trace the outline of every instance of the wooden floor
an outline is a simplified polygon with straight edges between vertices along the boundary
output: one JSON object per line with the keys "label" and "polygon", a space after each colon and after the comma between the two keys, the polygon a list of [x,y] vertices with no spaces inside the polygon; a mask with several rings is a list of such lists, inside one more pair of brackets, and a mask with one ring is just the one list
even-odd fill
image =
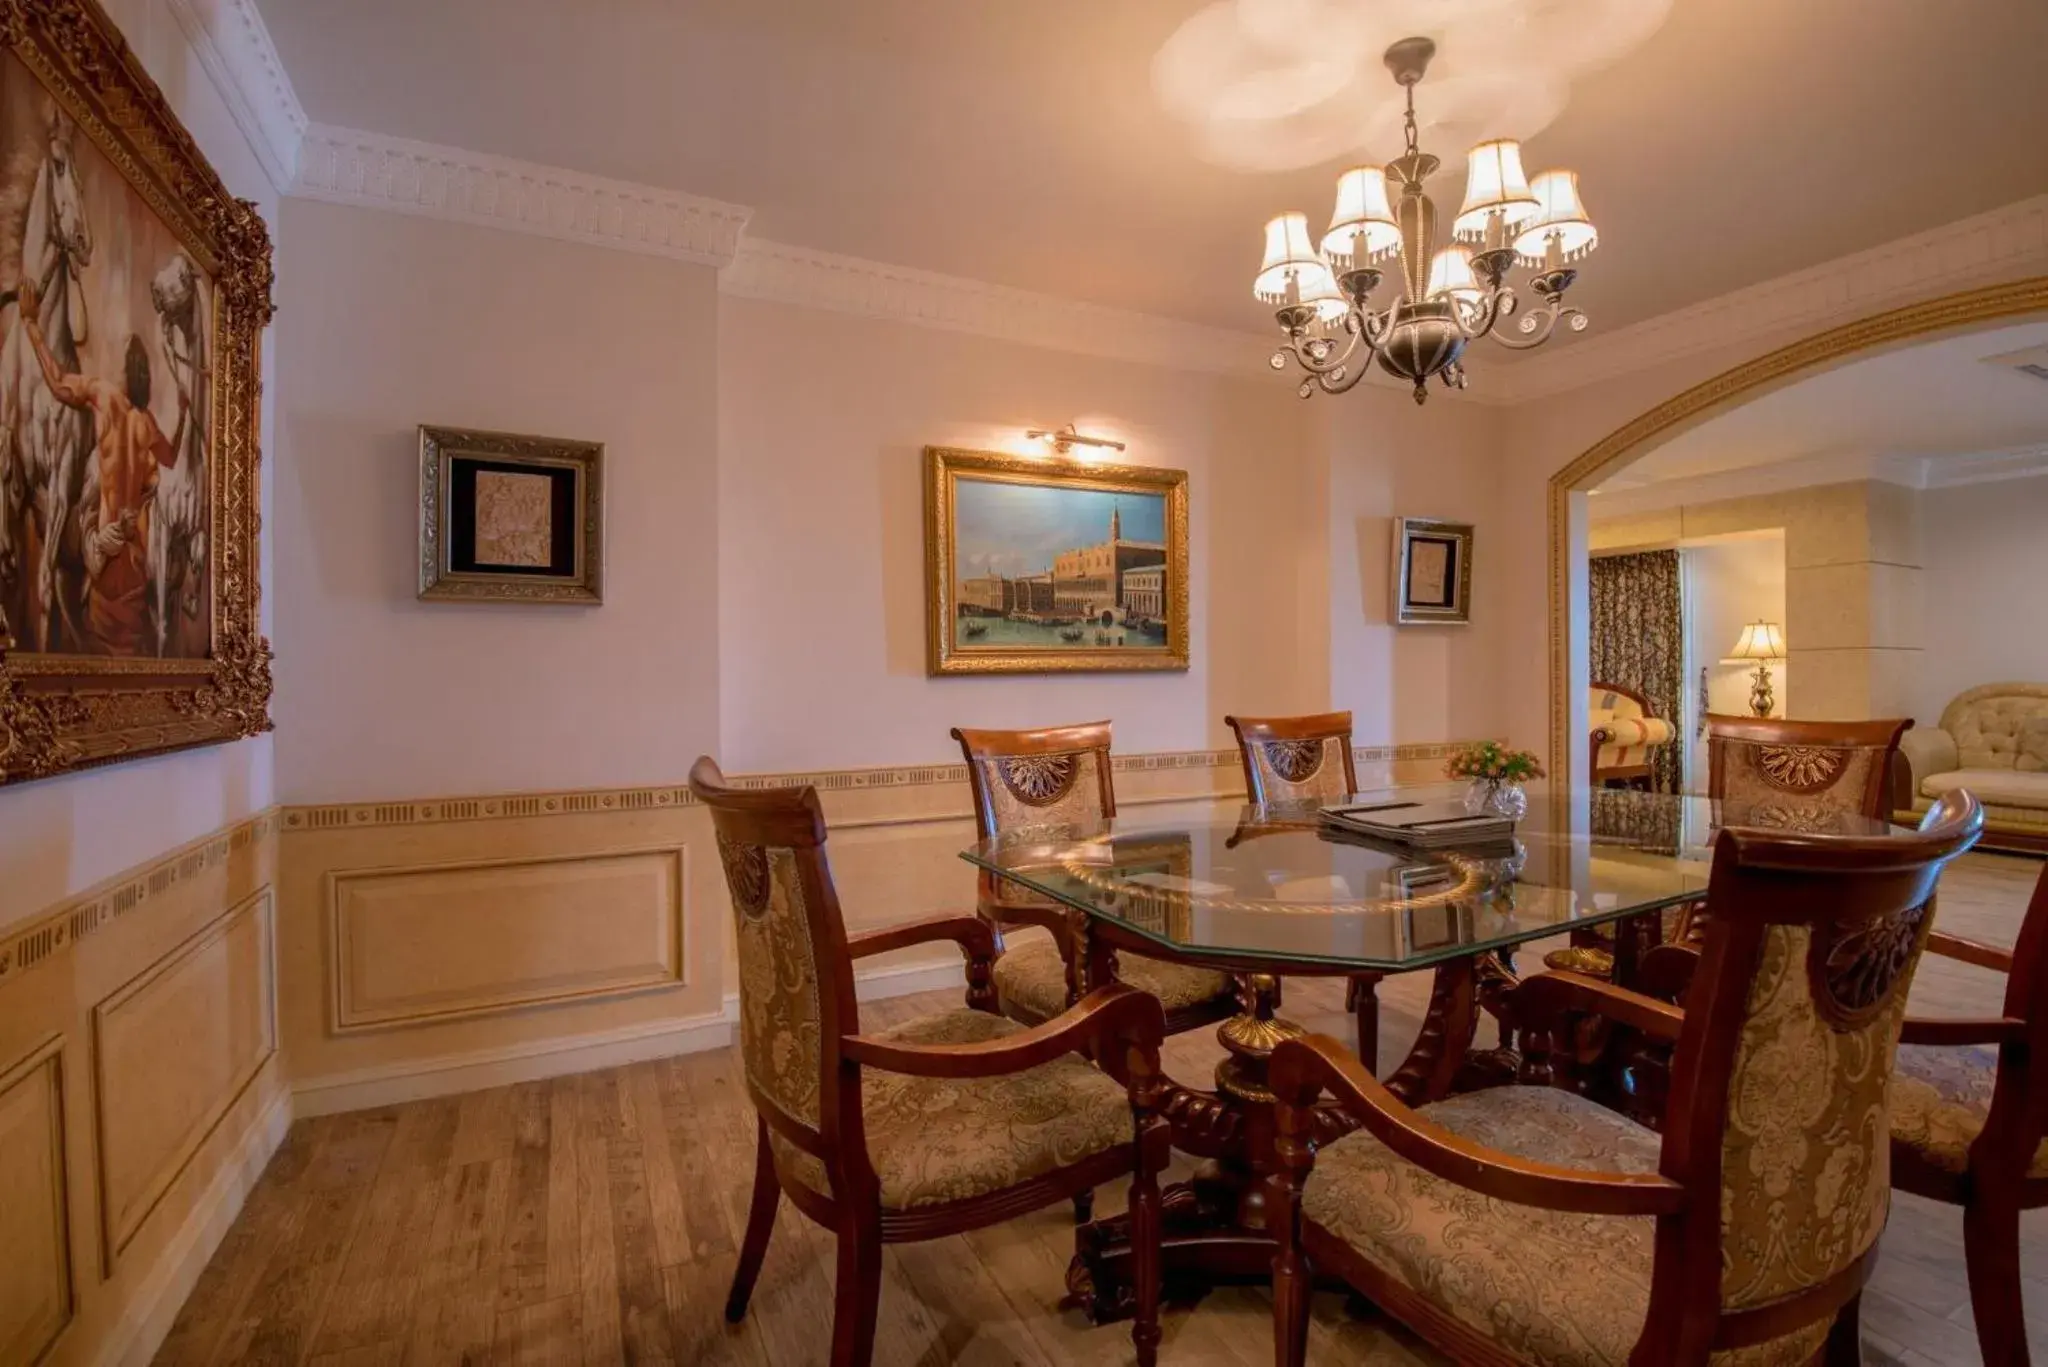
{"label": "wooden floor", "polygon": [[[784,1204],[747,1324],[728,1330],[721,1314],[748,1195],[755,1127],[730,1050],[297,1123],[220,1248],[156,1359],[159,1364],[308,1363],[328,1367],[447,1363],[656,1363],[780,1367],[823,1363],[830,1332],[831,1240]],[[963,1237],[891,1248],[886,1258],[877,1367],[1117,1364],[1131,1360],[1126,1327],[1095,1328],[1057,1306],[1072,1235],[1064,1208]],[[1864,1311],[1868,1363],[1954,1367],[1980,1362],[1970,1320],[1957,1213],[1904,1195],[1897,1200]],[[1262,1367],[1271,1362],[1270,1300],[1262,1290],[1240,1287],[1167,1314],[1162,1362]],[[1945,875],[1940,924],[1958,933],[2009,944],[2039,861],[1970,855]],[[1445,1361],[1399,1329],[1326,1294],[1317,1298],[1311,1363],[1436,1364]],[[1974,1015],[2003,988],[1994,974],[1929,959],[1913,992],[1917,1010]],[[1427,983],[1420,977],[1386,984],[1383,1066],[1392,1066],[1415,1033]],[[2048,1361],[2048,1213],[2025,1225],[2035,1355]],[[1287,1015],[1349,1038],[1338,984],[1290,982]],[[1167,1063],[1180,1077],[1204,1078],[1221,1052],[1204,1030],[1173,1042]],[[883,1024],[957,1001],[950,993],[869,1005],[864,1023]],[[1116,1209],[1122,1194],[1104,1190],[1099,1208]]]}

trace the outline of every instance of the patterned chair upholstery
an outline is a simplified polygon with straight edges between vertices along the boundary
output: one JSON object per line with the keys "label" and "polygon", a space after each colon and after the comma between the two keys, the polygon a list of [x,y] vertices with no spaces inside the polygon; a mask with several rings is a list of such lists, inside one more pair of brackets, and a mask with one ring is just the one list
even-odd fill
{"label": "patterned chair upholstery", "polygon": [[1648,780],[1651,773],[1651,751],[1673,741],[1676,733],[1670,721],[1653,716],[1646,696],[1617,684],[1593,683],[1589,693],[1591,759],[1590,780],[1597,785],[1612,781]]}
{"label": "patterned chair upholstery", "polygon": [[2002,1013],[1977,1019],[1907,1019],[1891,1094],[1892,1184],[1898,1189],[1964,1208],[1964,1247],[1978,1336],[1986,1362],[2024,1364],[2029,1360],[2021,1279],[2020,1212],[2048,1206],[2048,1107],[2043,1107],[2034,1061],[2048,1057],[2048,869],[2043,870],[2012,950],[1976,944],[1936,930],[1928,951],[2007,975]]}
{"label": "patterned chair upholstery", "polygon": [[1900,805],[1923,813],[1937,797],[1953,788],[1966,788],[1987,805],[1986,847],[2048,852],[2048,684],[2015,682],[1983,685],[1956,696],[1943,711],[1939,727],[1917,728],[1902,739],[1902,751],[1910,764],[1909,792]]}
{"label": "patterned chair upholstery", "polygon": [[[979,917],[953,915],[848,938],[827,863],[822,811],[812,788],[736,791],[707,756],[691,771],[691,792],[710,809],[733,911],[739,983],[739,1057],[746,1088],[759,1117],[754,1194],[726,1315],[742,1318],[784,1195],[839,1240],[831,1362],[864,1367],[872,1352],[883,1243],[960,1233],[1079,1196],[1119,1174],[1131,1174],[1140,1325],[1133,1331],[1140,1363],[1153,1362],[1157,1343],[1158,1172],[1170,1158],[1170,1133],[1150,1108],[1164,1020],[1157,1002],[1121,984],[1107,984],[1034,1030],[997,1014],[989,977],[995,934]],[[861,1034],[851,966],[858,958],[948,938],[959,943],[969,962],[968,1008],[944,1011],[869,1035]],[[1086,1054],[1127,1060],[1129,1084],[1118,1082],[1086,1061]]]}
{"label": "patterned chair upholstery", "polygon": [[[1089,825],[1115,816],[1115,803],[1110,754],[1110,723],[1104,722],[1032,731],[953,730],[966,758],[978,821],[983,837],[1027,836],[1035,830]],[[979,877],[978,911],[1002,933],[1003,948],[993,973],[1003,1013],[1032,1025],[1063,1012],[1080,994],[1066,934],[1064,908],[984,870]],[[1234,986],[1228,974],[1125,953],[1119,958],[1118,978],[1158,998],[1167,1013],[1169,1034],[1218,1019],[1234,1010]]]}
{"label": "patterned chair upholstery", "polygon": [[[1411,1110],[1323,1036],[1280,1044],[1272,1061],[1284,1175],[1274,1293],[1283,1367],[1299,1367],[1305,1347],[1308,1292],[1316,1277],[1338,1276],[1462,1364],[1606,1367],[1653,1363],[1681,1367],[1806,1367],[1835,1334],[1854,1344],[1856,1298],[1889,1209],[1886,1095],[1910,982],[1930,932],[1938,870],[1981,832],[1982,809],[1965,794],[1942,804],[1919,834],[1813,843],[1808,837],[1749,830],[1721,834],[1710,885],[1706,965],[1686,1011],[1583,976],[1550,973],[1528,979],[1516,993],[1517,1017],[1569,1054],[1592,1018],[1621,1023],[1673,1045],[1688,1091],[1672,1096],[1663,1137],[1566,1090],[1524,1085],[1493,1088]],[[1318,1094],[1326,1087],[1365,1131],[1316,1147]],[[1716,1339],[1742,1338],[1745,1322],[1760,1341],[1717,1350]],[[1538,1047],[1531,1078],[1549,1066]]]}

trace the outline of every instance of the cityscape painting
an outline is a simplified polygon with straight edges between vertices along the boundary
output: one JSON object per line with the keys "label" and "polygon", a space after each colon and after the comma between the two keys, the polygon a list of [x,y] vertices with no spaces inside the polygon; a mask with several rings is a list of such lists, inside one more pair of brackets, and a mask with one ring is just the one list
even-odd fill
{"label": "cityscape painting", "polygon": [[938,448],[927,448],[928,662],[931,673],[1159,669],[1187,668],[1187,480],[1181,471],[1027,459]]}

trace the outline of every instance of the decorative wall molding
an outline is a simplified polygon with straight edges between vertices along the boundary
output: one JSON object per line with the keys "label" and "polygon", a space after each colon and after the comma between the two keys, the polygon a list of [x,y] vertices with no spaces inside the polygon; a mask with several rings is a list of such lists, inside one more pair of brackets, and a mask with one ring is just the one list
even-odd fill
{"label": "decorative wall molding", "polygon": [[[584,815],[697,805],[686,784],[649,787],[576,790],[374,803],[292,806],[281,809],[281,828],[287,832],[552,816]],[[823,793],[890,788],[958,785],[964,805],[968,778],[966,766],[958,763],[731,776],[733,786],[750,790],[809,785]],[[1236,773],[1241,765],[1235,748],[1209,751],[1169,752],[1115,755],[1111,761],[1114,773],[1225,769]],[[1441,759],[1466,742],[1354,747],[1355,761],[1369,763]]]}
{"label": "decorative wall molding", "polygon": [[268,840],[278,827],[275,810],[269,810],[191,843],[63,903],[52,911],[0,931],[0,983],[112,924],[179,886],[221,865],[253,845]]}
{"label": "decorative wall molding", "polygon": [[751,208],[661,188],[403,138],[314,124],[306,131],[290,193],[300,197],[444,219],[717,267],[732,263]]}
{"label": "decorative wall molding", "polygon": [[335,871],[326,875],[328,958],[333,967],[329,1027],[336,1034],[505,1014],[545,1005],[609,999],[685,984],[688,865],[684,847],[662,846]]}
{"label": "decorative wall molding", "polygon": [[1119,309],[978,281],[749,237],[720,279],[721,291],[730,295],[945,329],[1076,354],[1223,375],[1248,376],[1264,372],[1274,339],[1261,333],[1217,328],[1172,318]]}
{"label": "decorative wall molding", "polygon": [[278,191],[283,194],[293,184],[308,120],[253,0],[166,0],[200,63]]}
{"label": "decorative wall molding", "polygon": [[233,906],[93,1007],[91,1014],[95,1140],[103,1277],[112,1275],[128,1245],[277,1051],[273,897],[267,886]]}
{"label": "decorative wall molding", "polygon": [[1518,405],[1699,354],[1798,331],[1814,331],[1983,282],[1999,274],[2022,275],[2048,272],[2048,195],[2042,195],[1735,291],[1615,330],[1579,339],[1489,373],[1502,402]]}
{"label": "decorative wall molding", "polygon": [[2048,447],[2030,446],[1958,455],[1928,457],[1870,453],[1824,453],[1793,459],[1661,480],[1628,483],[1620,481],[1597,494],[1590,507],[1593,527],[1616,519],[1683,506],[1847,482],[1872,481],[1890,483],[1915,491],[2048,475]]}
{"label": "decorative wall molding", "polygon": [[7,1294],[0,1297],[0,1363],[36,1363],[72,1320],[77,1300],[69,1236],[69,1207],[66,1156],[68,1145],[62,1083],[62,1033],[39,1040],[26,1054],[0,1067],[0,1184],[14,1199],[0,1205],[0,1247],[5,1247]]}

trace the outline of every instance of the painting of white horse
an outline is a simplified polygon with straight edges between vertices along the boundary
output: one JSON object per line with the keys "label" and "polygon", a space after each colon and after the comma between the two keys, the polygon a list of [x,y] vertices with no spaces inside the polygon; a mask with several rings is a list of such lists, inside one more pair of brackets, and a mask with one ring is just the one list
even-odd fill
{"label": "painting of white horse", "polygon": [[12,55],[0,59],[0,619],[16,650],[52,654],[205,659],[211,648],[212,587],[209,554],[209,362],[214,289],[192,254]]}

